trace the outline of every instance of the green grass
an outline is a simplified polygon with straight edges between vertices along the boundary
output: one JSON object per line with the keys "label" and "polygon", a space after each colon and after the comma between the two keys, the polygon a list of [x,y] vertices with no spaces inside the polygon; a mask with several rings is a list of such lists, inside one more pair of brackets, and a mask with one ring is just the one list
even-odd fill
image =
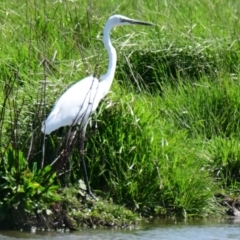
{"label": "green grass", "polygon": [[[41,123],[57,98],[68,85],[90,74],[100,75],[106,71],[107,55],[101,41],[103,26],[110,15],[117,13],[154,23],[155,27],[120,27],[112,30],[112,41],[118,52],[118,63],[115,79],[110,93],[101,104],[97,112],[98,130],[94,135],[89,127],[86,149],[91,186],[97,194],[144,215],[166,216],[173,215],[185,217],[194,215],[205,216],[216,211],[214,194],[221,192],[234,196],[239,193],[240,174],[239,169],[239,141],[240,111],[239,68],[240,64],[239,25],[240,2],[232,0],[227,2],[215,0],[171,1],[95,1],[36,1],[32,0],[10,1],[3,0],[0,9],[1,31],[0,71],[2,90],[0,94],[1,116],[1,158],[11,145],[16,151],[21,150],[31,166],[36,161],[39,167],[42,162],[42,145],[43,137],[40,131]],[[74,184],[82,177],[78,153],[75,148],[70,158],[70,165],[71,169],[70,173],[59,178],[59,184]],[[45,164],[50,164],[57,155],[64,131],[59,130],[47,142],[47,147]]]}

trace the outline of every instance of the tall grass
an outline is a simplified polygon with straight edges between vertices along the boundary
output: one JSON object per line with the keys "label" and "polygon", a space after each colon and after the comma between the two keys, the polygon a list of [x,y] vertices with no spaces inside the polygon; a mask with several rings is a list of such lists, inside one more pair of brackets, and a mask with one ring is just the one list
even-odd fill
{"label": "tall grass", "polygon": [[[2,22],[0,40],[2,44],[0,55],[0,71],[2,90],[0,96],[2,109],[1,118],[1,157],[7,148],[17,142],[17,147],[32,165],[35,161],[41,166],[43,137],[40,132],[41,123],[57,98],[67,86],[89,74],[101,75],[105,71],[107,64],[107,56],[101,41],[102,28],[108,16],[118,13],[134,18],[150,21],[156,24],[154,28],[133,27],[117,28],[112,31],[113,44],[117,49],[119,60],[112,91],[102,103],[97,112],[98,131],[94,135],[89,127],[86,152],[92,188],[98,193],[143,214],[175,214],[181,216],[206,214],[213,210],[213,197],[216,192],[236,193],[239,182],[238,134],[239,128],[239,36],[238,32],[240,3],[236,1],[220,2],[216,0],[170,1],[95,1],[45,1],[21,0],[19,1],[2,1],[0,16]],[[55,132],[46,142],[47,147],[45,164],[50,164],[57,155],[64,130]],[[78,153],[73,149],[70,159],[70,176],[66,183],[74,183],[82,177],[78,160]]]}
{"label": "tall grass", "polygon": [[148,215],[159,207],[167,209],[167,215],[172,211],[183,216],[186,210],[191,215],[203,211],[208,202],[209,202],[214,191],[215,185],[208,172],[204,167],[207,163],[196,150],[201,146],[197,141],[190,140],[187,135],[187,131],[177,129],[174,124],[161,117],[160,111],[162,103],[160,99],[142,95],[140,96],[125,94],[124,97],[115,102],[112,106],[104,109],[102,120],[99,124],[99,132],[93,139],[93,143],[89,143],[90,147],[94,147],[94,155],[90,154],[92,174],[92,185],[97,189],[105,188],[108,189],[107,195],[113,198],[116,202],[120,204],[124,201],[129,207],[143,211]]}
{"label": "tall grass", "polygon": [[[233,77],[225,75],[224,77],[219,76],[217,79],[209,79],[203,78],[199,81],[194,83],[179,83],[176,90],[172,92],[172,88],[168,86],[164,86],[164,93],[163,97],[166,104],[166,108],[162,115],[173,118],[177,127],[187,129],[190,135],[194,137],[201,136],[207,139],[210,139],[215,136],[220,136],[226,138],[238,136],[239,126],[239,101],[238,97],[239,93],[239,84],[236,80],[236,77]],[[173,103],[173,97],[176,97]]]}

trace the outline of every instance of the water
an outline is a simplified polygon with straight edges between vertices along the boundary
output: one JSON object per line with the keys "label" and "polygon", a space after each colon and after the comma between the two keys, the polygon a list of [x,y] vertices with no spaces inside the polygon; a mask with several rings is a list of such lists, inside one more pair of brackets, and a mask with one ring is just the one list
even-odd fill
{"label": "water", "polygon": [[217,221],[197,221],[179,222],[175,223],[172,221],[156,221],[152,223],[147,224],[139,229],[129,230],[131,229],[117,230],[111,229],[106,230],[96,229],[88,229],[77,232],[64,233],[60,233],[52,231],[48,232],[37,231],[36,233],[24,232],[16,231],[8,232],[10,231],[5,231],[0,232],[0,240],[21,240],[25,239],[32,240],[42,239],[59,240],[127,240],[125,239],[138,240],[158,239],[165,240],[181,240],[186,239],[203,240],[215,240],[236,239],[240,239],[240,219],[228,221],[227,220]]}

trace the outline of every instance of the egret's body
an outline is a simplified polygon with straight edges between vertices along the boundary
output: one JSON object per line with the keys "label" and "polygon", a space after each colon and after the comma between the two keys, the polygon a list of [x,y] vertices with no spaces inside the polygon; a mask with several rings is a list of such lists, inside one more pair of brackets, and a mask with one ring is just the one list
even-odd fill
{"label": "egret's body", "polygon": [[[113,27],[121,25],[135,24],[148,25],[153,25],[150,23],[143,22],[136,20],[132,19],[119,15],[115,15],[110,17],[106,23],[104,30],[103,39],[104,45],[107,50],[109,58],[109,63],[107,71],[104,75],[101,76],[99,80],[93,76],[89,76],[79,81],[70,87],[57,101],[55,105],[50,114],[43,124],[41,131],[45,134],[49,134],[59,128],[65,126],[72,126],[79,123],[82,134],[82,138],[84,138],[87,125],[90,116],[96,109],[100,102],[105,96],[108,92],[111,86],[114,76],[116,68],[117,58],[116,50],[112,45],[110,39],[110,31]],[[87,191],[91,196],[92,194],[88,183],[87,174],[84,168],[84,176],[87,187]],[[85,164],[83,156],[83,139],[82,142],[80,151],[82,158],[82,164],[85,169]]]}
{"label": "egret's body", "polygon": [[[52,110],[45,123],[46,124],[42,126],[42,130],[45,134],[49,134],[55,130],[61,127],[66,126],[71,126],[77,124],[82,128],[86,127],[89,118],[91,113],[95,111],[99,103],[102,98],[101,89],[101,85],[98,79],[91,76],[89,76],[71,86],[57,101],[56,104]],[[86,94],[78,94],[82,92]]]}

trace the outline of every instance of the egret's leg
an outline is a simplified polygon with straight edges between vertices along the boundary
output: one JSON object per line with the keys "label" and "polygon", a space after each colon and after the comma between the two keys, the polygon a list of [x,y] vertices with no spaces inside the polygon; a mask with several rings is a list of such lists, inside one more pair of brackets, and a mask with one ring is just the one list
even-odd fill
{"label": "egret's leg", "polygon": [[88,176],[87,172],[86,167],[84,156],[84,148],[85,134],[85,130],[83,130],[81,135],[80,144],[80,150],[81,164],[84,176],[84,180],[87,188],[87,192],[93,199],[97,200],[96,198],[91,191],[90,184],[89,186]]}
{"label": "egret's leg", "polygon": [[43,144],[42,149],[42,157],[41,168],[45,167],[44,166],[45,156],[45,147],[46,139],[46,135],[44,134]]}

